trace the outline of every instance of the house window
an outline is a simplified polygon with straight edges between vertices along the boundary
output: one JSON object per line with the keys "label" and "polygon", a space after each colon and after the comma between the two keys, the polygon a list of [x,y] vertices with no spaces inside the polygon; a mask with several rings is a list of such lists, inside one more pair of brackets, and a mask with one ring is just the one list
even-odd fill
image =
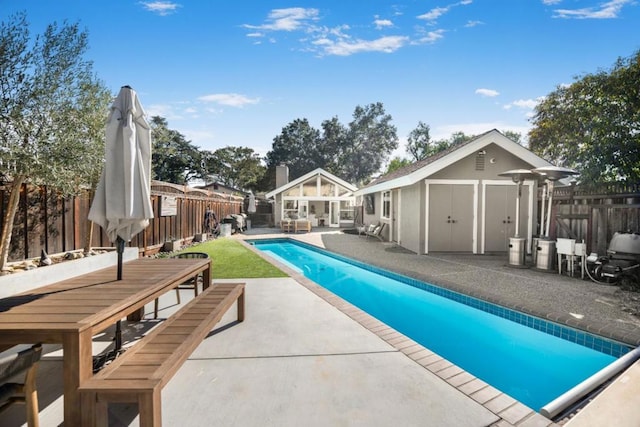
{"label": "house window", "polygon": [[284,200],[283,205],[284,203],[283,210],[283,219],[290,218],[297,218],[298,216],[298,205],[297,200]]}
{"label": "house window", "polygon": [[373,194],[366,194],[364,197],[364,202],[365,210],[366,214],[375,214],[375,199]]}
{"label": "house window", "polygon": [[300,186],[296,186],[292,188],[285,192],[284,192],[283,196],[288,197],[299,197],[301,194],[300,190]]}
{"label": "house window", "polygon": [[355,217],[354,205],[353,201],[341,201],[340,204],[340,220],[349,221],[353,221]]}
{"label": "house window", "polygon": [[390,191],[386,191],[382,193],[382,213],[381,217],[386,219],[390,219],[391,215],[391,193]]}
{"label": "house window", "polygon": [[335,184],[332,183],[324,179],[321,179],[321,192],[320,196],[326,197],[330,197],[335,196]]}
{"label": "house window", "polygon": [[314,178],[308,181],[303,184],[303,196],[310,197],[317,196],[318,192],[317,187],[317,178],[314,177]]}

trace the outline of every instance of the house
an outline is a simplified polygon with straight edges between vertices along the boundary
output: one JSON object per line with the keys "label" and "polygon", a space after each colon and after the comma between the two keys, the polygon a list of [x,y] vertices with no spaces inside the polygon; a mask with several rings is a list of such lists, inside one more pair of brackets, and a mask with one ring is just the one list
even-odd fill
{"label": "house", "polygon": [[202,189],[219,193],[228,194],[239,195],[239,194],[243,195],[248,194],[244,191],[218,182],[214,182],[200,186],[195,187],[201,189]]}
{"label": "house", "polygon": [[290,182],[288,180],[288,166],[279,164],[276,168],[276,189],[266,194],[265,197],[274,201],[273,211],[275,224],[279,224],[283,218],[298,219],[308,219],[314,227],[320,226],[337,227],[353,226],[355,215],[355,198],[353,194],[358,188],[320,168],[316,169]]}
{"label": "house", "polygon": [[[508,251],[509,238],[514,235],[516,204],[516,185],[511,179],[498,176],[503,172],[515,169],[529,169],[551,165],[546,161],[494,129],[466,142],[458,144],[432,156],[380,177],[354,193],[364,206],[363,220],[365,224],[378,222],[386,223],[384,238],[419,254],[441,251],[453,252],[486,253]],[[522,184],[520,208],[519,235],[527,238],[528,248],[537,225],[537,180],[528,180]]]}

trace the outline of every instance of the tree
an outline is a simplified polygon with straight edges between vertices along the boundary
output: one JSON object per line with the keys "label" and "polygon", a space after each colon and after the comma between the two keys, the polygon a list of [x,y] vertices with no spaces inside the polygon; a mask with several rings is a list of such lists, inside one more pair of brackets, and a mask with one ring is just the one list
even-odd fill
{"label": "tree", "polygon": [[215,176],[219,182],[234,188],[257,191],[265,173],[265,169],[258,154],[251,148],[245,147],[234,147],[228,146],[219,149],[212,153],[205,154],[205,159],[206,170],[209,171],[208,176]]}
{"label": "tree", "polygon": [[391,153],[398,145],[396,129],[391,123],[392,119],[390,115],[386,114],[382,103],[375,103],[363,107],[357,106],[353,114],[353,120],[346,126],[342,125],[336,117],[322,122],[322,133],[310,125],[307,119],[297,119],[286,126],[274,140],[271,151],[267,152],[266,163],[270,170],[282,163],[287,164],[291,178],[295,179],[317,168],[322,168],[350,182],[356,183],[366,181],[374,174],[379,172]]}
{"label": "tree", "polygon": [[392,158],[389,163],[385,172],[384,173],[385,175],[395,171],[411,164],[412,162],[411,160],[397,156],[393,158]]}
{"label": "tree", "polygon": [[391,124],[392,117],[385,112],[383,104],[379,102],[362,107],[357,105],[353,114],[353,120],[349,123],[347,137],[341,154],[343,168],[342,173],[342,178],[349,182],[358,183],[367,181],[371,176],[380,171],[382,166],[388,159],[392,151],[398,147],[398,140],[396,127]]}
{"label": "tree", "polygon": [[[109,90],[100,81],[83,83],[79,104],[80,118],[76,124],[86,142],[81,161],[76,165],[79,173],[89,188],[90,199],[92,200],[101,175],[104,163],[106,131],[106,119],[108,115],[109,105],[113,97]],[[85,238],[84,253],[90,252],[93,230],[93,221],[87,221],[87,228]]]}
{"label": "tree", "polygon": [[329,172],[337,176],[341,176],[348,165],[343,164],[344,160],[342,156],[343,147],[347,145],[346,141],[348,137],[348,129],[334,116],[333,118],[323,121],[321,125],[322,129],[322,133],[320,141],[320,145],[318,149],[321,162],[318,167],[322,167]]}
{"label": "tree", "polygon": [[503,135],[515,142],[519,144],[522,144],[522,135],[518,132],[507,130],[506,131],[502,131]]}
{"label": "tree", "polygon": [[266,160],[268,168],[274,168],[283,163],[287,164],[290,176],[292,180],[297,178],[305,174],[318,167],[320,156],[318,146],[319,148],[320,135],[319,131],[311,126],[307,119],[296,119],[283,128],[281,134],[274,138],[272,146],[272,150],[267,153]]}
{"label": "tree", "polygon": [[24,13],[19,13],[0,25],[0,150],[0,176],[9,183],[7,187],[9,195],[4,213],[0,243],[0,270],[6,264],[21,187],[25,183],[54,187],[63,195],[74,193],[84,182],[87,176],[79,171],[87,148],[93,141],[82,133],[87,130],[77,124],[84,121],[83,113],[93,110],[84,91],[96,84],[92,72],[92,65],[82,57],[87,49],[87,33],[79,30],[78,24],[50,24],[42,35],[30,40],[29,26]]}
{"label": "tree", "polygon": [[640,50],[627,58],[619,58],[611,70],[584,75],[569,86],[559,87],[536,106],[532,129],[529,134],[529,146],[535,152],[555,164],[573,168],[580,172],[580,181],[586,184],[592,184],[622,181],[633,183],[640,182],[640,94],[637,89],[640,85]]}
{"label": "tree", "polygon": [[152,131],[152,166],[154,178],[159,180],[176,184],[185,184],[191,179],[204,177],[204,173],[202,165],[202,155],[199,149],[188,141],[182,134],[175,130],[169,129],[167,120],[158,116],[152,116],[150,124]]}
{"label": "tree", "polygon": [[434,153],[435,147],[431,142],[430,131],[430,126],[425,124],[421,121],[419,121],[418,126],[410,132],[407,139],[406,150],[411,156],[414,161],[419,161],[430,156]]}

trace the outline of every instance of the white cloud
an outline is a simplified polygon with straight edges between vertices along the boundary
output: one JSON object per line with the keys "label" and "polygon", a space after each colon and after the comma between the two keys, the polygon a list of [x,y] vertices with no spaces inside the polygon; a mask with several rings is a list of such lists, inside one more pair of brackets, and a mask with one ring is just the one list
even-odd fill
{"label": "white cloud", "polygon": [[429,21],[434,21],[449,11],[450,7],[437,7],[424,14],[417,16],[417,20],[418,19]]}
{"label": "white cloud", "polygon": [[318,9],[310,8],[304,8],[294,7],[296,8],[277,9],[273,9],[268,16],[267,20],[264,24],[258,25],[253,25],[245,24],[244,28],[274,31],[286,31],[288,32],[296,30],[309,26],[309,22],[317,20],[319,13]]}
{"label": "white cloud", "polygon": [[484,22],[477,20],[469,20],[465,25],[466,28],[471,28],[479,25],[483,25],[484,23]]}
{"label": "white cloud", "polygon": [[545,97],[539,97],[535,99],[523,99],[514,101],[508,104],[504,105],[504,109],[510,109],[514,107],[522,109],[528,109],[533,110]]}
{"label": "white cloud", "polygon": [[447,13],[454,7],[459,6],[463,6],[471,4],[473,0],[462,0],[462,1],[455,3],[449,5],[444,7],[437,7],[432,9],[428,12],[417,16],[417,19],[428,21],[429,25],[434,25],[438,18]]}
{"label": "white cloud", "polygon": [[608,19],[617,18],[621,10],[625,5],[633,3],[636,0],[613,0],[601,4],[597,7],[591,7],[576,9],[555,9],[553,17],[559,18],[592,19]]}
{"label": "white cloud", "polygon": [[542,0],[542,3],[545,5],[553,5],[558,4],[562,2],[562,0]]}
{"label": "white cloud", "polygon": [[399,49],[409,41],[408,37],[400,36],[389,36],[371,40],[354,40],[356,41],[345,40],[333,41],[326,38],[317,40],[314,44],[322,47],[322,51],[327,55],[348,56],[356,53],[369,52],[379,52],[390,53]]}
{"label": "white cloud", "polygon": [[145,9],[152,12],[156,13],[161,16],[165,16],[176,12],[179,7],[183,7],[180,4],[172,2],[166,1],[154,1],[152,2],[141,2]]}
{"label": "white cloud", "polygon": [[479,88],[480,89],[476,89],[475,93],[485,97],[495,97],[499,95],[499,92],[493,89]]}
{"label": "white cloud", "polygon": [[152,104],[145,107],[145,112],[148,117],[159,116],[164,118],[168,120],[180,120],[184,117],[176,111],[174,106],[167,104]]}
{"label": "white cloud", "polygon": [[198,98],[198,100],[205,102],[212,102],[221,105],[236,107],[240,108],[246,105],[257,104],[261,100],[258,98],[249,98],[240,94],[231,93],[227,94],[215,94],[205,95]]}
{"label": "white cloud", "polygon": [[444,37],[445,30],[443,29],[437,29],[439,30],[431,31],[427,32],[425,36],[423,36],[416,40],[413,44],[429,44],[434,43]]}
{"label": "white cloud", "polygon": [[391,20],[385,19],[375,19],[374,22],[376,29],[380,29],[389,27],[393,27],[393,23]]}

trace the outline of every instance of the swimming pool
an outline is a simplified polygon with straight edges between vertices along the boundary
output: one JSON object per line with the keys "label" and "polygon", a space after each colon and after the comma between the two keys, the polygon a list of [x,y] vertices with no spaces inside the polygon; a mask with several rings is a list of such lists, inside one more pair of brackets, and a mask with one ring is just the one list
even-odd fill
{"label": "swimming pool", "polygon": [[303,274],[310,279],[477,377],[532,408],[538,410],[555,398],[609,364],[631,349],[626,345],[537,318],[384,270],[378,269],[315,247],[286,239],[252,240],[255,247]]}

